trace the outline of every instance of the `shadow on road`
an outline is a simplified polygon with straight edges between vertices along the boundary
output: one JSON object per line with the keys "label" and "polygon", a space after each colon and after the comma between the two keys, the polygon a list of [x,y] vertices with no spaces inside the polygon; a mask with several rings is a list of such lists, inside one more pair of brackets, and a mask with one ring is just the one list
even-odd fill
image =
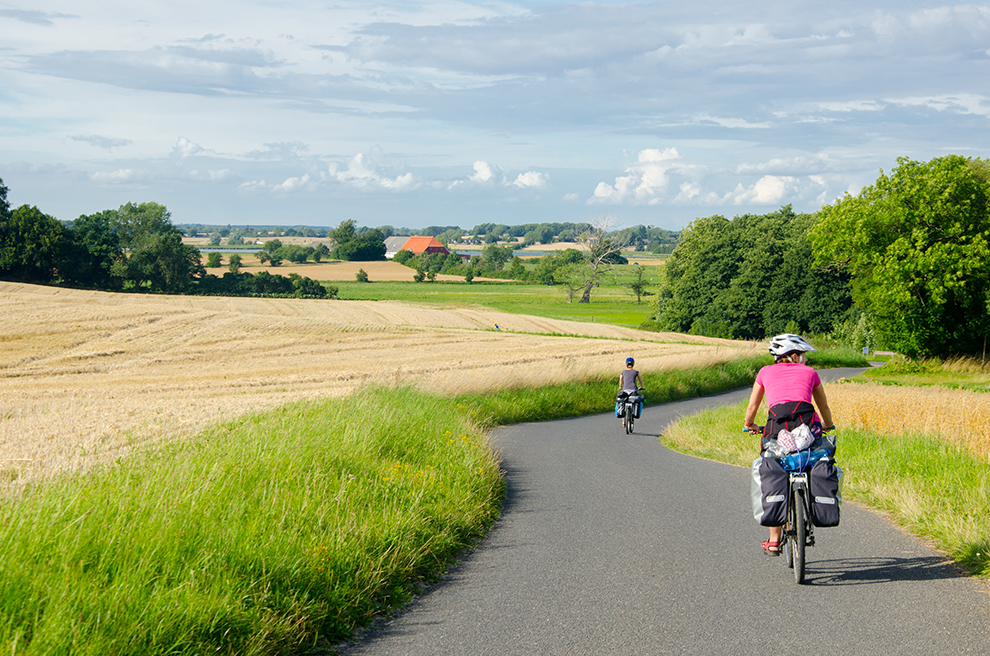
{"label": "shadow on road", "polygon": [[962,573],[948,561],[939,556],[907,558],[886,558],[882,557],[832,560],[809,563],[806,570],[806,584],[827,586],[872,584],[902,581],[925,581],[961,577]]}

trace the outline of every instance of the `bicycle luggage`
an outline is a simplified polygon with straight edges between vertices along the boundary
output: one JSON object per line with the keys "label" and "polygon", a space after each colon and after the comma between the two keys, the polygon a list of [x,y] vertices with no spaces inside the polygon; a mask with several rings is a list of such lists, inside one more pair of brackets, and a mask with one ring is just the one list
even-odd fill
{"label": "bicycle luggage", "polygon": [[779,461],[772,457],[761,457],[754,460],[752,467],[752,474],[751,493],[754,517],[762,526],[781,526],[785,524],[787,515],[788,503],[789,474],[783,469]]}
{"label": "bicycle luggage", "polygon": [[809,484],[811,499],[811,519],[814,526],[819,527],[833,527],[839,525],[841,506],[841,481],[843,474],[842,469],[836,465],[830,457],[819,459],[811,468],[809,478]]}
{"label": "bicycle luggage", "polygon": [[640,419],[643,406],[643,397],[640,395],[636,395],[632,397],[634,413],[634,419]]}
{"label": "bicycle luggage", "polygon": [[620,391],[617,396],[616,399],[615,413],[617,418],[623,418],[625,415],[625,403],[629,395],[629,393],[625,391]]}

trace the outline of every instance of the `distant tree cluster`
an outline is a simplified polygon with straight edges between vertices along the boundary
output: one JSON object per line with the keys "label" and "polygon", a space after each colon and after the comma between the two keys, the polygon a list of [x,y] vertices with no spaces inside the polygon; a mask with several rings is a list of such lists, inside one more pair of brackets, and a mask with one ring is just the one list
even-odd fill
{"label": "distant tree cluster", "polygon": [[236,274],[234,257],[239,268],[240,256],[231,256],[231,268],[238,283],[220,283],[216,277],[206,275],[199,250],[182,242],[183,233],[171,223],[170,214],[165,206],[155,203],[126,203],[117,209],[81,216],[70,222],[62,222],[32,206],[24,205],[11,211],[7,198],[8,189],[0,179],[0,279],[114,291],[137,291],[179,293],[238,293],[325,297],[328,291],[317,282],[299,276],[295,279],[271,276],[250,284],[244,281],[258,277],[247,274]]}
{"label": "distant tree cluster", "polygon": [[227,272],[221,278],[208,273],[196,286],[196,294],[230,296],[272,296],[306,298],[337,298],[338,288],[334,286],[327,287],[315,280],[292,273],[287,276],[273,275],[266,271],[261,271],[256,274]]}
{"label": "distant tree cluster", "polygon": [[315,247],[298,245],[285,245],[278,239],[274,239],[265,242],[262,248],[255,254],[262,264],[267,263],[274,267],[280,266],[284,260],[298,264],[312,260],[318,263],[329,253],[329,249],[321,243]]}
{"label": "distant tree cluster", "polygon": [[325,238],[328,232],[327,228],[304,226],[298,226],[286,228],[279,226],[210,226],[199,224],[177,224],[176,228],[187,237],[207,237],[211,240],[215,239],[217,243],[210,243],[214,246],[219,245],[221,239],[226,238],[230,245],[242,245],[245,239],[258,240],[266,240],[272,238],[286,237]]}
{"label": "distant tree cluster", "polygon": [[379,229],[358,230],[353,220],[348,219],[341,222],[336,229],[330,231],[328,237],[335,243],[330,255],[335,259],[349,261],[376,261],[385,259],[386,248],[384,242],[385,237]]}
{"label": "distant tree cluster", "polygon": [[182,234],[172,226],[167,208],[155,203],[126,204],[117,209],[82,216],[67,225],[33,207],[25,205],[12,211],[0,210],[0,274],[3,278],[43,284],[58,284],[113,290],[144,289],[149,291],[182,292],[188,289],[193,277],[204,274],[198,249],[182,244]]}

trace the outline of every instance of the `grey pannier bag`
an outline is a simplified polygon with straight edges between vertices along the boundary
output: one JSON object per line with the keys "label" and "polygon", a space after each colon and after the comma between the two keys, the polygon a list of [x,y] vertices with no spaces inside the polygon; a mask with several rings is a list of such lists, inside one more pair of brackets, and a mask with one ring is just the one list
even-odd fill
{"label": "grey pannier bag", "polygon": [[761,457],[753,461],[751,490],[754,518],[763,526],[783,526],[786,522],[788,503],[788,493],[789,475],[782,467],[779,461],[772,457]]}

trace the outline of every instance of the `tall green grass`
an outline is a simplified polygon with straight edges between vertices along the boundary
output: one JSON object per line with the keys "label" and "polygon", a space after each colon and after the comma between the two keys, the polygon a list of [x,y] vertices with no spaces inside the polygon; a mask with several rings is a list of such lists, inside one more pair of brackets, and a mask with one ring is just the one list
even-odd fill
{"label": "tall green grass", "polygon": [[372,615],[409,600],[414,582],[440,574],[451,557],[484,532],[497,515],[502,482],[483,432],[453,402],[406,390],[369,389],[346,400],[298,404],[213,428],[190,441],[98,471],[39,484],[0,505],[0,649],[11,654],[259,654],[295,652],[324,640],[339,640]]}
{"label": "tall green grass", "polygon": [[[974,575],[990,576],[990,463],[978,459],[969,452],[948,444],[941,437],[922,435],[891,437],[871,432],[841,429],[838,435],[837,462],[844,468],[843,491],[845,499],[857,500],[886,512],[899,524],[915,534],[929,539],[956,562]],[[741,432],[746,403],[735,406],[710,410],[682,419],[668,428],[663,438],[664,445],[683,453],[748,467],[759,453],[759,438]]]}

